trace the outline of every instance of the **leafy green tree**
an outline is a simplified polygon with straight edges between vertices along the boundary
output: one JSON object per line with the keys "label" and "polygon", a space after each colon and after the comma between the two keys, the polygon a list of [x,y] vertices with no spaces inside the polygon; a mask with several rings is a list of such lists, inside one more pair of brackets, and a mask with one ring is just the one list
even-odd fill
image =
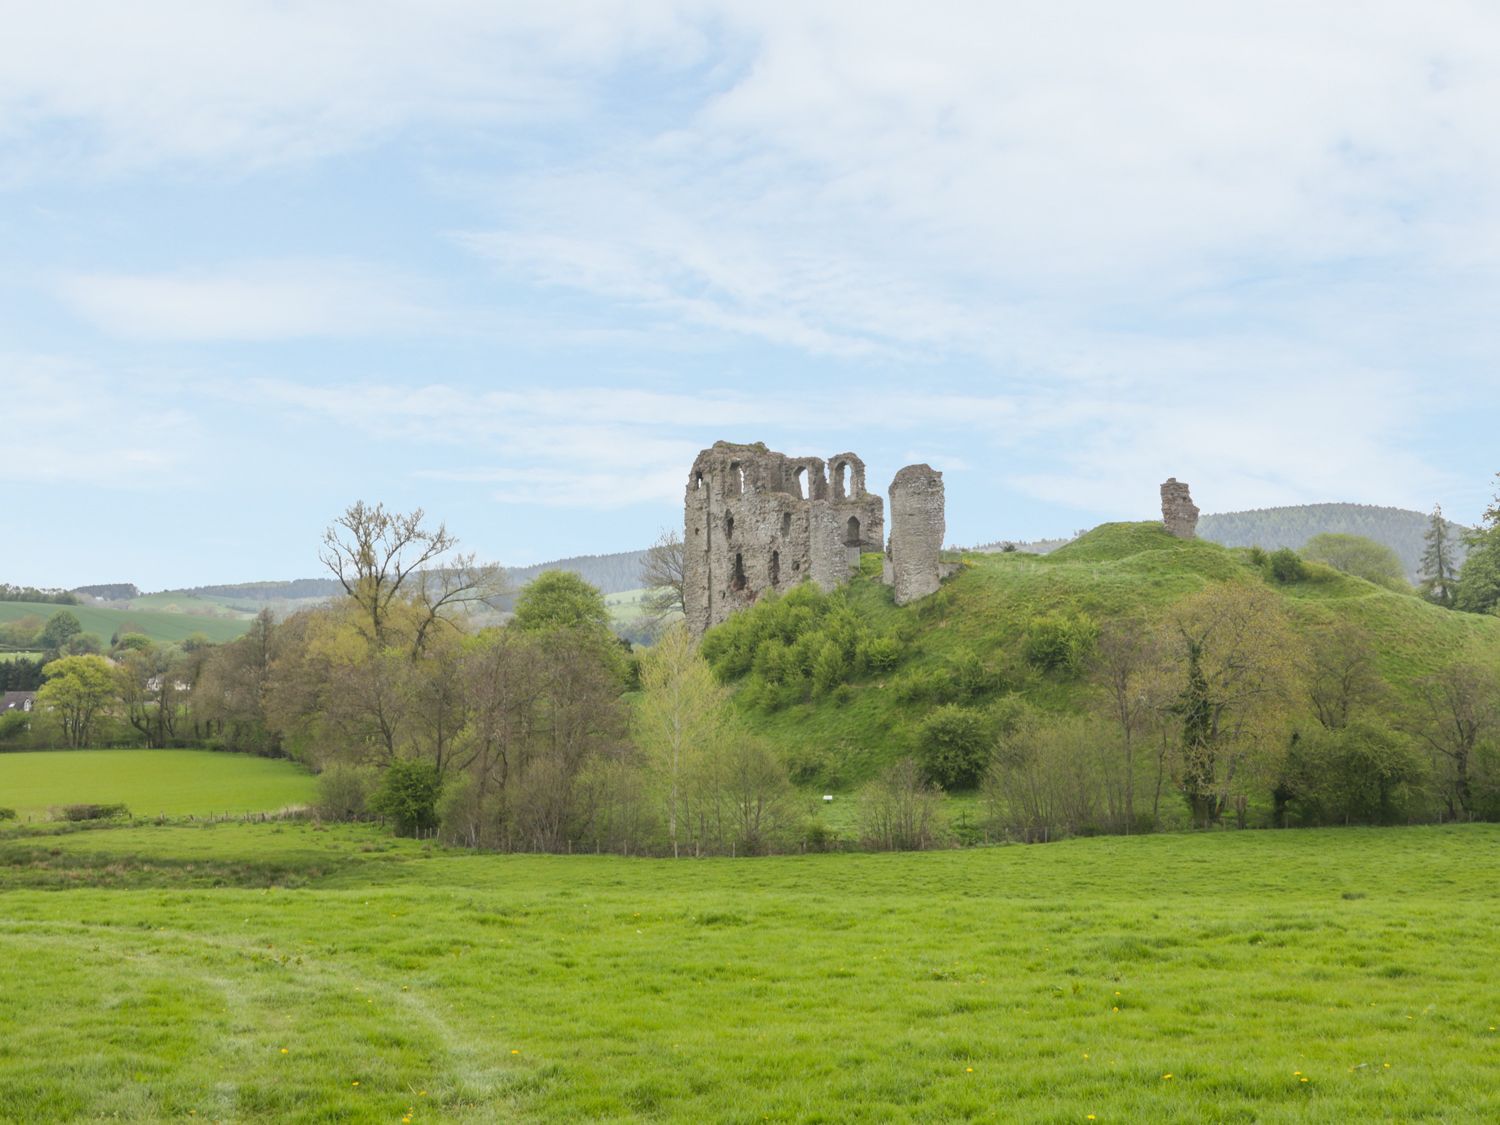
{"label": "leafy green tree", "polygon": [[45,682],[37,693],[38,706],[56,717],[68,746],[75,748],[87,746],[98,722],[115,698],[116,681],[108,661],[97,655],[65,656],[44,666]]}
{"label": "leafy green tree", "polygon": [[948,704],[935,709],[920,726],[917,733],[917,757],[927,778],[945,789],[973,787],[988,768],[991,755],[991,734],[984,716],[981,712],[955,704]]}
{"label": "leafy green tree", "polygon": [[1468,552],[1457,582],[1454,598],[1454,607],[1465,612],[1490,613],[1500,611],[1500,491],[1483,515],[1481,526],[1464,536]]}
{"label": "leafy green tree", "polygon": [[57,653],[63,650],[71,638],[84,632],[81,623],[75,614],[67,610],[59,610],[48,619],[39,636],[38,640],[42,648],[49,653]]}
{"label": "leafy green tree", "polygon": [[674,857],[680,856],[680,825],[686,814],[686,782],[698,759],[723,737],[728,722],[727,691],[716,680],[685,625],[680,622],[669,629],[652,648],[643,654],[640,667],[641,697],[634,714],[633,733],[656,775],[667,816],[669,842]]}
{"label": "leafy green tree", "polygon": [[1424,550],[1421,561],[1420,590],[1426,599],[1444,607],[1452,608],[1454,601],[1454,588],[1458,578],[1447,521],[1443,517],[1440,505],[1434,505],[1424,537]]}
{"label": "leafy green tree", "polygon": [[1408,737],[1377,724],[1360,720],[1335,729],[1315,729],[1294,739],[1285,764],[1284,784],[1294,809],[1303,823],[1388,824],[1404,820],[1418,798],[1428,770],[1421,751]]}
{"label": "leafy green tree", "polygon": [[525,587],[517,598],[513,625],[522,631],[533,632],[563,629],[581,629],[591,631],[607,631],[611,617],[601,591],[575,574],[567,571],[548,571],[540,575]]}
{"label": "leafy green tree", "polygon": [[392,821],[398,835],[412,836],[431,831],[437,827],[437,807],[443,785],[437,769],[433,762],[414,759],[397,759],[388,766],[375,793],[369,799],[368,806],[371,811]]}
{"label": "leafy green tree", "polygon": [[1304,559],[1329,565],[1340,571],[1395,591],[1409,590],[1400,559],[1391,548],[1366,537],[1341,533],[1324,533],[1311,538],[1300,551]]}

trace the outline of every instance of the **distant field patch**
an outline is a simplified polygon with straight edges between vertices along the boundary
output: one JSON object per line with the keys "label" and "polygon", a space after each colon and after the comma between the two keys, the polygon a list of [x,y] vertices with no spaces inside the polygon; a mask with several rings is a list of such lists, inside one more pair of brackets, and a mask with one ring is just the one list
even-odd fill
{"label": "distant field patch", "polygon": [[313,778],[300,767],[286,761],[231,754],[189,750],[96,750],[92,751],[53,751],[0,754],[0,806],[15,808],[20,818],[44,819],[53,806],[86,803],[123,803],[137,816],[261,812],[311,802],[315,788]]}
{"label": "distant field patch", "polygon": [[235,619],[218,616],[166,612],[159,610],[121,610],[81,606],[64,606],[18,602],[0,602],[0,624],[31,617],[45,621],[60,610],[66,610],[76,616],[85,632],[96,635],[106,642],[116,633],[141,633],[156,641],[177,642],[199,633],[214,642],[222,643],[235,639],[249,630],[250,618]]}

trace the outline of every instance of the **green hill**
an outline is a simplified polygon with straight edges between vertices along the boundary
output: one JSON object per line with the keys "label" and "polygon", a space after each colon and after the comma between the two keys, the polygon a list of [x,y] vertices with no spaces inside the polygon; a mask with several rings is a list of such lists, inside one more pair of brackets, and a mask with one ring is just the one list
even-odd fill
{"label": "green hill", "polygon": [[[966,557],[964,570],[928,599],[900,609],[878,580],[879,556],[866,557],[862,574],[826,600],[835,608],[796,606],[797,598],[817,600],[804,591],[766,601],[707,634],[704,651],[723,677],[739,685],[735,699],[754,727],[779,747],[803,778],[837,787],[855,784],[913,747],[918,726],[942,702],[967,689],[985,706],[1013,693],[1049,713],[1083,711],[1094,691],[1083,678],[1038,671],[1024,657],[1027,634],[1037,619],[1085,616],[1102,625],[1119,618],[1141,619],[1147,628],[1164,619],[1178,602],[1214,583],[1254,583],[1275,592],[1296,631],[1310,636],[1323,626],[1344,621],[1365,630],[1373,642],[1378,670],[1391,686],[1390,708],[1410,698],[1417,680],[1460,654],[1500,661],[1500,619],[1456,613],[1311,563],[1304,580],[1287,585],[1270,584],[1247,550],[1232,550],[1211,542],[1176,540],[1155,523],[1105,524],[1049,555],[983,554]],[[764,683],[779,676],[780,661],[808,663],[785,620],[828,614],[815,643],[845,644],[838,629],[859,629],[871,654],[845,683],[774,689]],[[759,646],[752,638],[759,621],[781,635]],[[884,637],[889,650],[879,660],[872,637]]]}
{"label": "green hill", "polygon": [[156,609],[114,609],[83,606],[64,606],[18,602],[0,602],[0,624],[34,616],[44,621],[60,610],[66,610],[77,617],[85,632],[99,636],[106,644],[115,633],[141,633],[158,642],[179,642],[198,633],[215,642],[225,642],[243,635],[248,629],[250,619],[172,612]]}

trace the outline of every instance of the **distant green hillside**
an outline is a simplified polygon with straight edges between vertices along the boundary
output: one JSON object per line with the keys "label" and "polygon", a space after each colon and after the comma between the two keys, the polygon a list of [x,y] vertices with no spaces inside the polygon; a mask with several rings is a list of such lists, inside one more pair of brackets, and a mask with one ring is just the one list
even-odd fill
{"label": "distant green hillside", "polygon": [[115,633],[140,633],[160,642],[178,642],[198,633],[215,642],[233,640],[247,631],[250,620],[167,612],[160,610],[127,610],[12,602],[0,602],[0,622],[10,622],[30,616],[45,620],[60,610],[66,610],[77,617],[86,633],[97,634],[106,644]]}
{"label": "distant green hillside", "polygon": [[[1415,578],[1419,571],[1430,514],[1398,508],[1344,503],[1326,503],[1203,515],[1198,524],[1199,537],[1230,547],[1258,546],[1270,550],[1286,547],[1300,549],[1314,536],[1328,532],[1364,536],[1395,550],[1409,577]],[[1468,528],[1447,520],[1456,559],[1461,563],[1466,552],[1460,536]]]}
{"label": "distant green hillside", "polygon": [[[1244,553],[1211,542],[1174,540],[1156,523],[1105,524],[1046,557],[1019,553],[970,555],[964,570],[930,598],[899,609],[878,580],[879,556],[866,556],[864,572],[839,596],[857,621],[879,634],[899,639],[901,656],[886,671],[870,674],[805,701],[770,709],[743,687],[736,696],[753,725],[779,746],[792,762],[822,759],[834,764],[837,784],[853,784],[912,748],[917,726],[934,709],[930,689],[976,666],[997,682],[996,694],[1019,689],[1031,703],[1051,711],[1075,711],[1085,707],[1089,690],[1082,682],[1031,670],[1020,655],[1029,624],[1043,615],[1084,613],[1101,623],[1124,616],[1159,622],[1176,602],[1216,582],[1265,582]],[[1287,586],[1271,585],[1296,625],[1309,630],[1326,623],[1349,621],[1368,631],[1378,645],[1378,666],[1399,697],[1409,694],[1415,680],[1462,653],[1500,660],[1500,619],[1455,613],[1314,564],[1307,580]],[[775,607],[762,605],[745,613],[773,612]]]}

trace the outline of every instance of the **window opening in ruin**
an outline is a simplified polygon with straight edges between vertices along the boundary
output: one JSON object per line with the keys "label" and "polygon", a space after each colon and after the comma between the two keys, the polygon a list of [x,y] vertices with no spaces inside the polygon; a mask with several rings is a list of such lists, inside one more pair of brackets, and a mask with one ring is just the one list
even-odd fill
{"label": "window opening in ruin", "polygon": [[730,464],[728,486],[733,488],[736,494],[742,494],[744,486],[744,473],[740,464],[736,462]]}
{"label": "window opening in ruin", "polygon": [[735,521],[732,513],[725,513],[724,524],[726,540],[731,540],[733,535]]}
{"label": "window opening in ruin", "polygon": [[784,538],[790,534],[792,522],[792,517],[790,512],[784,512],[782,516],[781,525],[781,533]]}
{"label": "window opening in ruin", "polygon": [[769,575],[770,583],[773,587],[779,584],[779,552],[773,550],[771,554],[769,570]]}
{"label": "window opening in ruin", "polygon": [[861,530],[859,520],[855,517],[851,516],[848,521],[846,531],[845,545],[849,547],[856,547],[860,545],[861,539]]}
{"label": "window opening in ruin", "polygon": [[702,491],[703,487],[703,473],[698,471],[695,475],[695,489],[698,491]]}
{"label": "window opening in ruin", "polygon": [[841,496],[849,496],[849,466],[847,462],[840,462],[835,469],[837,494]]}
{"label": "window opening in ruin", "polygon": [[803,499],[807,498],[807,492],[804,484],[807,473],[806,467],[800,467],[795,470],[794,477],[794,488],[795,494],[799,499]]}
{"label": "window opening in ruin", "polygon": [[746,588],[747,582],[744,569],[742,555],[737,553],[735,557],[734,569],[731,584],[731,589],[737,591],[742,591]]}

